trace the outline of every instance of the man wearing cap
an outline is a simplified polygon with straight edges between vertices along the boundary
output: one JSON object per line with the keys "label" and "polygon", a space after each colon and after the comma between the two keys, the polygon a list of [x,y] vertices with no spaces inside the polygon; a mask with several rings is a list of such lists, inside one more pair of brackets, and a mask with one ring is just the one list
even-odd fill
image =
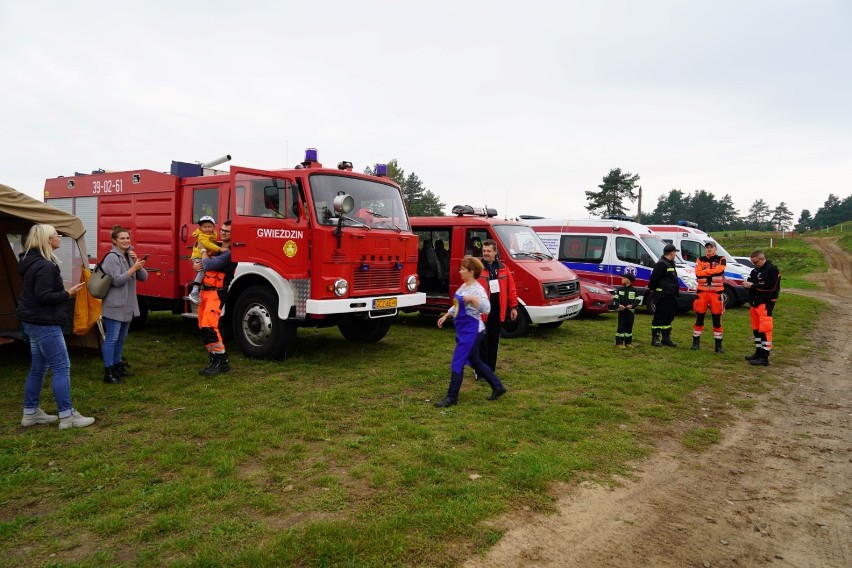
{"label": "man wearing cap", "polygon": [[678,281],[674,259],[678,250],[673,244],[667,244],[663,250],[663,255],[653,268],[648,285],[649,292],[652,296],[655,307],[651,328],[652,332],[652,346],[659,347],[663,346],[678,347],[671,339],[672,323],[675,315],[679,290]]}
{"label": "man wearing cap", "polygon": [[709,305],[712,318],[716,353],[724,353],[722,346],[722,331],[721,317],[724,311],[724,303],[721,295],[724,290],[723,278],[726,266],[726,259],[717,255],[717,248],[715,242],[711,241],[704,244],[706,254],[697,259],[695,267],[695,272],[697,279],[697,297],[693,304],[693,308],[696,313],[696,318],[693,331],[693,343],[691,349],[697,351],[700,347],[700,339],[703,332],[706,313]]}

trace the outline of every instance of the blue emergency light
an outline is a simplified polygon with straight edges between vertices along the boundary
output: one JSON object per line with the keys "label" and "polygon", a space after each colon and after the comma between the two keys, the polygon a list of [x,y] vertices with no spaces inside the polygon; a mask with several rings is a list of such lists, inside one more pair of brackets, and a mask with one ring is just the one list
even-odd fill
{"label": "blue emergency light", "polygon": [[387,175],[387,164],[376,164],[375,171],[375,175],[379,177],[386,177]]}
{"label": "blue emergency light", "polygon": [[318,161],[318,154],[316,148],[307,148],[305,151],[305,162],[314,162]]}

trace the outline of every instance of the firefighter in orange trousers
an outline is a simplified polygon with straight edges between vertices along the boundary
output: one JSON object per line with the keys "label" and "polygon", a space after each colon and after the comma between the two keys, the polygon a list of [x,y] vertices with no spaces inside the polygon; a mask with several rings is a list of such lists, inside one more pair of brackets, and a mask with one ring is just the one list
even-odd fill
{"label": "firefighter in orange trousers", "polygon": [[723,279],[726,266],[726,260],[724,256],[718,256],[715,242],[705,242],[705,255],[697,259],[695,267],[698,294],[693,306],[696,316],[693,332],[693,343],[691,349],[697,351],[700,347],[700,339],[704,329],[704,322],[708,306],[711,312],[716,353],[725,353],[722,344],[723,332],[721,318],[724,311],[724,302],[722,296],[724,289]]}
{"label": "firefighter in orange trousers", "polygon": [[778,268],[766,259],[763,251],[757,250],[749,256],[755,267],[751,272],[744,286],[749,289],[750,297],[750,315],[755,344],[755,354],[745,357],[751,365],[760,366],[768,366],[770,353],[773,345],[772,341],[773,321],[772,314],[779,294],[781,277]]}
{"label": "firefighter in orange trousers", "polygon": [[198,373],[207,377],[230,371],[229,361],[219,329],[219,322],[221,314],[221,306],[226,300],[227,290],[233,278],[236,264],[231,261],[231,221],[225,221],[220,229],[222,242],[220,253],[214,256],[209,256],[206,250],[202,250],[202,258],[197,270],[203,270],[204,274],[201,285],[200,302],[198,310],[198,323],[202,338],[209,355],[209,364]]}

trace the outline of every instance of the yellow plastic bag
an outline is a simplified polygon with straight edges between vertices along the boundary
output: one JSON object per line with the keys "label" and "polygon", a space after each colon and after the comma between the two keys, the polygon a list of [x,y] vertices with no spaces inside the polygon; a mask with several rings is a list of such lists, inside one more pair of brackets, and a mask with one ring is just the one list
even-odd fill
{"label": "yellow plastic bag", "polygon": [[[95,298],[90,295],[85,285],[76,296],[75,303],[73,325],[73,334],[82,336],[86,335],[88,332],[101,316],[102,308],[102,300]],[[87,267],[83,266],[81,272],[81,282],[87,282],[91,276],[91,272]]]}

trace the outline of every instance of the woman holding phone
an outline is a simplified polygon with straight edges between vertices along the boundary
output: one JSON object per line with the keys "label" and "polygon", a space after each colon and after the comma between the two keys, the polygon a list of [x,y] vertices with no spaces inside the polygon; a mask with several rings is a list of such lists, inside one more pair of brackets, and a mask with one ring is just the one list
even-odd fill
{"label": "woman holding phone", "polygon": [[102,268],[105,273],[113,278],[111,287],[103,300],[102,313],[105,336],[103,350],[103,356],[105,371],[103,382],[113,384],[122,383],[129,374],[123,362],[123,348],[132,318],[140,315],[136,289],[136,281],[146,281],[148,274],[144,268],[145,258],[139,258],[131,245],[130,231],[116,224],[111,233],[113,247],[103,260]]}

